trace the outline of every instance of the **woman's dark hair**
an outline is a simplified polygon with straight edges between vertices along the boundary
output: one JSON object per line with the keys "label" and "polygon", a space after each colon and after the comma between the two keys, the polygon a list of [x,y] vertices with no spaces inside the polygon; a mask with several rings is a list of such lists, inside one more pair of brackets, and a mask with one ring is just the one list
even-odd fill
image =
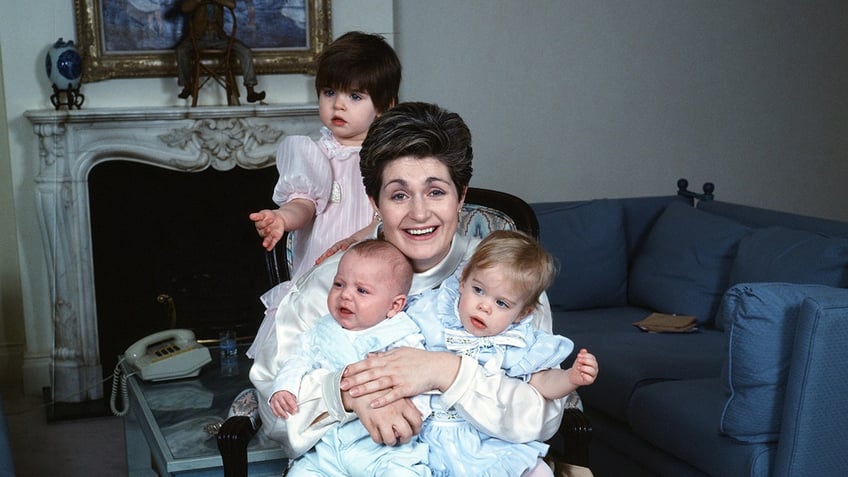
{"label": "woman's dark hair", "polygon": [[409,102],[399,104],[379,117],[371,124],[360,152],[360,167],[366,194],[377,202],[382,184],[382,174],[387,164],[399,158],[410,157],[421,159],[431,157],[438,159],[446,166],[457,189],[458,196],[462,197],[472,177],[472,152],[470,131],[459,115],[445,110],[436,105],[418,102]]}
{"label": "woman's dark hair", "polygon": [[398,102],[399,87],[401,80],[401,64],[395,52],[382,36],[354,31],[344,34],[330,44],[319,56],[315,82],[316,94],[321,95],[321,89],[328,88],[345,91],[358,90],[369,94],[378,113],[382,113]]}

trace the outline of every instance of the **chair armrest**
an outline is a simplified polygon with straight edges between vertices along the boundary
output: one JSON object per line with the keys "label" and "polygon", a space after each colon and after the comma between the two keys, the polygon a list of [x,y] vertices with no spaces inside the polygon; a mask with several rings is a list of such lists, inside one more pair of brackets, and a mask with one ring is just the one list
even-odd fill
{"label": "chair armrest", "polygon": [[265,252],[266,269],[268,274],[269,282],[272,287],[278,284],[291,279],[291,273],[288,255],[288,251],[290,247],[291,235],[289,232],[285,232],[283,236],[274,248],[270,251]]}
{"label": "chair armrest", "polygon": [[13,460],[7,422],[4,407],[2,392],[0,392],[0,475],[14,475],[14,469]]}
{"label": "chair armrest", "polygon": [[588,418],[579,408],[568,408],[564,411],[562,421],[559,429],[555,435],[546,442],[550,445],[549,456],[560,462],[589,468],[589,447],[591,439],[592,427]]}
{"label": "chair armrest", "polygon": [[248,477],[248,444],[261,426],[261,420],[258,413],[258,398],[255,389],[249,388],[244,390],[233,400],[228,417],[221,425],[217,434],[217,443],[222,459],[225,477]]}
{"label": "chair armrest", "polygon": [[246,477],[248,472],[247,446],[262,424],[257,415],[255,425],[249,416],[235,415],[226,419],[219,429],[217,436],[217,444],[222,458],[225,477]]}

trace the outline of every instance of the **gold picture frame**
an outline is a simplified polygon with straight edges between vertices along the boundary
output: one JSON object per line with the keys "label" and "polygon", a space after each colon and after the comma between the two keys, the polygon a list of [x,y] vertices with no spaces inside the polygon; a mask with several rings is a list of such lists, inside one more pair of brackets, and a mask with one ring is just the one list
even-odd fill
{"label": "gold picture frame", "polygon": [[[82,82],[93,82],[116,78],[169,77],[177,75],[177,66],[173,48],[182,36],[185,17],[179,10],[180,0],[74,0],[78,50],[82,57]],[[236,0],[237,18],[246,19],[246,28],[240,19],[236,36],[252,49],[256,74],[315,73],[317,57],[331,41],[331,14],[329,0]],[[245,36],[252,32],[258,43],[255,47]]]}

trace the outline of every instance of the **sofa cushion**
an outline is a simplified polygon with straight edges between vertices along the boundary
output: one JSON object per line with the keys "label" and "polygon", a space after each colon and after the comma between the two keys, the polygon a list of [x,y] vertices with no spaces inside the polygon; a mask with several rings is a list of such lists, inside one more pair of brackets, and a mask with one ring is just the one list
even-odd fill
{"label": "sofa cushion", "polygon": [[785,212],[714,200],[699,201],[697,207],[712,214],[726,217],[754,228],[760,228],[775,226],[826,234],[831,236],[848,237],[848,221],[840,221]]}
{"label": "sofa cushion", "polygon": [[[695,333],[672,334],[650,333],[640,331],[631,323],[647,316],[649,311],[634,307],[611,308],[571,311],[553,311],[553,331],[569,338],[574,342],[575,350],[586,348],[598,357],[601,369],[595,382],[590,386],[582,387],[579,391],[584,404],[624,422],[629,400],[635,389],[644,384],[664,380],[712,377],[717,379],[721,373],[726,342],[724,333],[705,329]],[[563,362],[563,367],[568,367],[573,363],[575,352]]]}
{"label": "sofa cushion", "polygon": [[695,316],[700,324],[711,323],[728,283],[729,276],[739,240],[749,232],[749,228],[732,220],[707,213],[681,203],[672,203],[665,210],[651,230],[642,250],[636,255],[629,279],[629,299],[632,304],[646,307],[659,312]]}
{"label": "sofa cushion", "polygon": [[836,287],[848,287],[848,239],[831,237],[815,233],[779,227],[768,227],[761,229],[757,229],[740,241],[738,253],[730,274],[731,284],[753,282],[776,282],[820,284]]}
{"label": "sofa cushion", "polygon": [[624,305],[626,301],[627,255],[623,223],[623,210],[619,202],[605,199],[588,201],[533,204],[540,226],[540,242],[559,262],[560,270],[553,284],[547,291],[551,305],[559,309],[568,310]]}
{"label": "sofa cushion", "polygon": [[[781,282],[803,284],[818,284],[836,287],[848,287],[848,239],[828,236],[811,232],[772,226],[755,230],[740,241],[737,255],[730,272],[730,284],[758,282]],[[724,320],[717,319],[715,324],[718,329],[724,329],[725,325]]]}
{"label": "sofa cushion", "polygon": [[719,378],[663,381],[647,384],[637,389],[632,396],[628,410],[628,422],[635,433],[657,447],[685,461],[705,474],[717,476],[764,476],[771,475],[777,451],[777,443],[768,443],[741,445],[734,440],[720,434],[717,425],[724,404],[724,390]]}
{"label": "sofa cushion", "polygon": [[829,288],[819,285],[803,285],[780,283],[748,283],[733,285],[726,293],[721,305],[720,313],[725,321],[728,346],[728,358],[723,375],[727,398],[720,420],[720,431],[740,441],[760,443],[776,441],[779,435],[786,383],[791,357],[795,330],[803,300],[815,288]]}

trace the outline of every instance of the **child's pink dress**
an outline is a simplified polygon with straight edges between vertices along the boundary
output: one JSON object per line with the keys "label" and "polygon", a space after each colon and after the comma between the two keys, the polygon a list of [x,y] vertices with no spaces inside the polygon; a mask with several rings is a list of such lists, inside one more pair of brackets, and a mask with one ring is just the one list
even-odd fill
{"label": "child's pink dress", "polygon": [[[316,141],[306,136],[291,136],[284,138],[277,150],[276,161],[279,177],[273,193],[273,200],[278,206],[297,198],[312,200],[316,207],[316,215],[312,223],[293,233],[293,267],[290,280],[295,280],[314,266],[315,260],[334,244],[360,230],[371,222],[374,212],[365,193],[359,166],[359,146],[342,146],[327,128],[321,127],[321,138]],[[273,311],[290,286],[290,282],[285,282],[276,286],[264,294],[261,299],[266,308],[266,315],[261,324],[253,344],[247,352],[248,356],[253,357],[256,343],[262,342],[269,332],[273,322]],[[278,247],[286,244],[278,243]]]}

